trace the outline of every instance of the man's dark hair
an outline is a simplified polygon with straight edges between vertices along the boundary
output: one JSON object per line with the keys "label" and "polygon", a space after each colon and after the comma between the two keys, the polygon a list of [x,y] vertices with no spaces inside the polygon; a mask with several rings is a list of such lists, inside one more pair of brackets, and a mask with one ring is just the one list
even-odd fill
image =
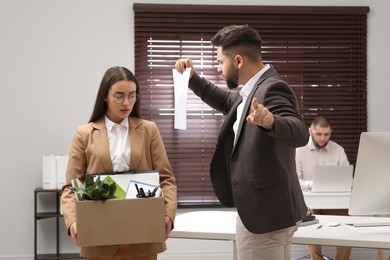
{"label": "man's dark hair", "polygon": [[329,128],[327,127],[331,128],[331,124],[329,120],[326,117],[322,116],[318,116],[314,118],[311,124],[311,128],[314,128],[318,126],[324,128]]}
{"label": "man's dark hair", "polygon": [[232,57],[238,54],[244,56],[248,59],[254,62],[262,61],[261,55],[261,51],[262,41],[260,36],[256,30],[252,28],[247,25],[231,25],[225,27],[220,30],[212,37],[211,41],[214,46],[221,47],[224,54],[230,57]]}

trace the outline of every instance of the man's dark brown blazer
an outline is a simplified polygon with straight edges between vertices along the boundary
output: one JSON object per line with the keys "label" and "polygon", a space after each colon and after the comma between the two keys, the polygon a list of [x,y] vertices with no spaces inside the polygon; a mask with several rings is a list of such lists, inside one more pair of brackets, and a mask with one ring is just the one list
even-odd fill
{"label": "man's dark brown blazer", "polygon": [[[239,215],[244,225],[250,232],[258,234],[265,233],[293,226],[302,219],[307,210],[296,172],[295,161],[295,148],[306,145],[308,141],[308,130],[299,114],[297,100],[291,88],[277,73],[275,69],[271,66],[259,79],[249,95],[239,124],[236,143],[234,145],[234,136],[233,125],[236,120],[236,111],[243,98],[238,93],[226,91],[205,80],[195,73],[190,80],[189,85],[190,89],[206,103],[215,109],[224,113],[226,118],[220,130],[216,150],[211,165],[210,171],[212,183],[217,196],[221,203],[228,207],[236,207]],[[272,129],[266,129],[246,122],[246,118],[250,113],[250,102],[254,97],[272,113],[275,119]]]}

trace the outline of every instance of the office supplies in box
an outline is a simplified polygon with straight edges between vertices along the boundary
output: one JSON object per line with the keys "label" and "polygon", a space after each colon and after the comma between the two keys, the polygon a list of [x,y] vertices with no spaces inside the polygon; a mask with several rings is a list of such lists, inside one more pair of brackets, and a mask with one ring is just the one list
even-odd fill
{"label": "office supplies in box", "polygon": [[123,244],[148,243],[162,242],[165,241],[165,210],[164,199],[160,197],[159,198],[133,199],[116,199],[108,200],[104,202],[100,201],[80,201],[76,202],[76,219],[78,231],[78,245],[84,247],[93,246]]}
{"label": "office supplies in box", "polygon": [[133,180],[131,180],[126,193],[126,199],[137,198],[159,197],[161,197],[162,193],[162,191],[159,185],[153,185]]}
{"label": "office supplies in box", "polygon": [[[159,174],[157,171],[149,170],[146,170],[142,171],[131,171],[125,172],[109,173],[91,174],[94,178],[100,175],[101,180],[103,180],[108,176],[112,178],[124,191],[128,191],[130,182],[132,181],[136,181],[149,184],[152,185],[159,186],[160,182],[159,178]],[[128,195],[127,198],[129,198]]]}

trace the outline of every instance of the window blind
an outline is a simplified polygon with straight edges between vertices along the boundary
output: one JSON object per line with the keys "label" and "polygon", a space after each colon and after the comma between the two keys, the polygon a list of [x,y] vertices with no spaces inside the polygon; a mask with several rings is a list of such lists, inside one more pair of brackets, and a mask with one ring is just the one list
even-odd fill
{"label": "window blind", "polygon": [[187,119],[187,130],[174,130],[174,99],[172,70],[177,59],[182,58],[192,58],[197,73],[221,87],[226,87],[223,78],[217,73],[216,50],[210,43],[211,37],[224,26],[234,24],[247,24],[257,29],[263,39],[263,55],[264,63],[272,64],[293,89],[300,105],[300,112],[308,127],[315,116],[323,115],[329,118],[333,127],[332,139],[344,147],[351,163],[355,165],[360,133],[367,130],[367,21],[368,7],[257,6],[185,5],[155,4],[137,4],[133,6],[134,14],[135,48],[135,74],[140,83],[141,105],[142,117],[157,122],[178,184],[178,200],[181,205],[218,203],[209,179],[209,164],[213,155],[219,130],[224,118],[218,111],[213,110],[188,90]]}

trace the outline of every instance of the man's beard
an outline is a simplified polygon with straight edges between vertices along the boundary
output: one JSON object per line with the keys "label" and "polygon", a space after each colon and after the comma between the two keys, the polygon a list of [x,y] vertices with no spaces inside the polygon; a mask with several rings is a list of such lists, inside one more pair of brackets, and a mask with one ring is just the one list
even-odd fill
{"label": "man's beard", "polygon": [[238,87],[238,78],[239,80],[238,70],[231,66],[230,69],[226,75],[225,78],[227,85],[228,88],[230,89],[234,89]]}
{"label": "man's beard", "polygon": [[234,89],[238,87],[238,84],[230,81],[226,81],[227,87],[230,89]]}
{"label": "man's beard", "polygon": [[320,145],[315,141],[313,141],[314,144],[317,149],[321,149],[327,146],[327,145],[329,141],[328,140],[325,144],[324,142],[324,145]]}

